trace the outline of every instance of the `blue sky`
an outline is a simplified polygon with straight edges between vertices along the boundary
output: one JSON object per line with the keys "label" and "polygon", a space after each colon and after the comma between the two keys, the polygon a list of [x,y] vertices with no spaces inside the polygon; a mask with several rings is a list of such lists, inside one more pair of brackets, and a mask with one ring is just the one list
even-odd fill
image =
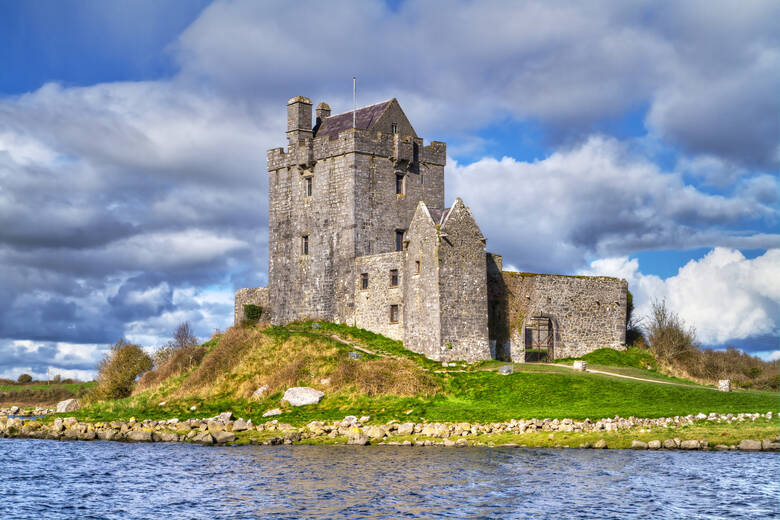
{"label": "blue sky", "polygon": [[574,2],[348,2],[130,1],[0,1],[0,293],[0,378],[25,371],[43,375],[47,369],[88,378],[106,346],[122,336],[150,347],[163,343],[178,323],[188,319],[202,338],[231,324],[233,290],[266,283],[266,212],[265,149],[284,145],[284,103],[294,95],[305,95],[340,112],[351,106],[351,76],[358,75],[360,104],[397,97],[423,138],[448,142],[447,200],[463,197],[487,235],[489,247],[515,269],[548,272],[607,274],[627,278],[642,313],[653,299],[665,299],[698,333],[703,344],[717,348],[733,345],[766,358],[779,357],[780,269],[778,198],[780,43],[774,23],[780,10],[775,2],[635,2],[599,2],[586,8]]}

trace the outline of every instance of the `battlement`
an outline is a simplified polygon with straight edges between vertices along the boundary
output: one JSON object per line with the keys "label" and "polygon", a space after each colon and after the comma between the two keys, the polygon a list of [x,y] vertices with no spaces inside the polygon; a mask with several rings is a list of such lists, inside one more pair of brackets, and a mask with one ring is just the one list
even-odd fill
{"label": "battlement", "polygon": [[412,164],[419,163],[430,165],[444,166],[446,162],[446,142],[433,141],[424,147],[422,138],[350,128],[339,132],[337,136],[327,135],[303,139],[285,149],[281,147],[267,150],[267,164],[269,172],[283,168],[292,167],[311,168],[317,161],[350,153],[354,153],[389,158],[400,168],[405,168]]}

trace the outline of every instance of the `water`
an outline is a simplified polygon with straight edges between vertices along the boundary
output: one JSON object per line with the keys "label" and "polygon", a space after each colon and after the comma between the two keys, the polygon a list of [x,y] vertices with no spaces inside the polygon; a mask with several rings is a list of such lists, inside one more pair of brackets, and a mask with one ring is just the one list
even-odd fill
{"label": "water", "polygon": [[96,519],[163,518],[189,519],[366,518],[707,518],[751,519],[780,518],[780,457],[775,453],[748,453],[490,448],[303,446],[202,447],[180,444],[130,444],[106,442],[65,442],[0,438],[0,519]]}

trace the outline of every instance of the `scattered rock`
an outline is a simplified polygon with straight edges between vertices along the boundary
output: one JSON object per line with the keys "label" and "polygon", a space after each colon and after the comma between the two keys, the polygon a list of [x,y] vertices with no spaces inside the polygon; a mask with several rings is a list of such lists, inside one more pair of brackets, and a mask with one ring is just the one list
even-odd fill
{"label": "scattered rock", "polygon": [[163,401],[159,403],[158,402],[158,406],[163,406],[167,405],[167,401]]}
{"label": "scattered rock", "polygon": [[320,323],[314,322],[316,323],[312,323],[312,329],[322,329],[322,324]]}
{"label": "scattered rock", "polygon": [[359,359],[361,356],[362,355],[358,352],[351,351],[348,353],[348,357],[351,359]]}
{"label": "scattered rock", "polygon": [[741,441],[738,445],[738,449],[744,451],[760,451],[762,448],[762,443],[757,440],[752,440],[746,439]]}
{"label": "scattered rock", "polygon": [[408,423],[404,423],[399,425],[397,431],[398,435],[410,435],[414,432],[415,424],[410,422]]}
{"label": "scattered rock", "polygon": [[148,431],[130,431],[127,435],[127,440],[134,442],[152,442],[152,433]]}
{"label": "scattered rock", "polygon": [[192,441],[198,443],[204,444],[205,445],[209,445],[214,444],[214,439],[211,434],[207,433],[202,433],[193,437]]}
{"label": "scattered rock", "polygon": [[242,419],[240,418],[234,422],[232,430],[235,432],[245,431],[249,429],[249,425]]}
{"label": "scattered rock", "polygon": [[194,405],[189,408],[190,411],[195,411],[197,410],[197,406]]}
{"label": "scattered rock", "polygon": [[718,390],[721,391],[726,392],[730,392],[731,390],[730,380],[729,379],[725,379],[723,380],[719,380],[718,383]]}
{"label": "scattered rock", "polygon": [[267,411],[261,416],[266,417],[274,416],[279,415],[283,413],[281,409],[277,408],[275,408]]}
{"label": "scattered rock", "polygon": [[78,399],[68,399],[58,403],[56,409],[57,413],[63,413],[75,411],[80,408],[80,404]]}
{"label": "scattered rock", "polygon": [[513,366],[511,365],[504,365],[498,368],[498,373],[502,375],[507,375],[513,373]]}
{"label": "scattered rock", "polygon": [[647,443],[648,444],[648,448],[654,450],[660,449],[662,446],[662,444],[660,440],[652,440]]}
{"label": "scattered rock", "polygon": [[232,412],[228,411],[220,414],[217,418],[220,422],[226,423],[232,420],[234,416]]}
{"label": "scattered rock", "polygon": [[676,449],[677,445],[673,439],[665,439],[662,444],[665,449]]}
{"label": "scattered rock", "polygon": [[696,450],[700,449],[701,445],[700,441],[696,440],[685,440],[680,443],[680,448],[686,450]]}
{"label": "scattered rock", "polygon": [[301,406],[315,404],[319,403],[325,394],[318,390],[308,387],[294,387],[286,390],[282,398],[282,402],[287,402],[292,406]]}
{"label": "scattered rock", "polygon": [[771,451],[775,451],[780,450],[780,442],[774,441],[770,439],[764,439],[762,442],[762,449],[764,450]]}
{"label": "scattered rock", "polygon": [[648,444],[645,442],[638,440],[633,440],[631,444],[631,449],[641,449],[643,450],[648,448]]}
{"label": "scattered rock", "polygon": [[349,436],[348,439],[347,444],[352,445],[359,445],[363,446],[371,444],[368,436],[362,433],[356,433]]}
{"label": "scattered rock", "polygon": [[269,389],[269,385],[262,385],[253,392],[251,396],[251,399],[261,399]]}
{"label": "scattered rock", "polygon": [[725,451],[730,449],[729,446],[721,444],[719,444],[714,447],[714,449],[717,451]]}
{"label": "scattered rock", "polygon": [[360,423],[366,423],[370,421],[370,416],[361,416],[359,420]]}
{"label": "scattered rock", "polygon": [[323,378],[321,379],[320,380],[320,384],[325,385],[330,385],[331,381],[330,378]]}
{"label": "scattered rock", "polygon": [[9,413],[10,415],[14,415],[18,414],[19,410],[20,410],[18,406],[11,406],[9,409]]}
{"label": "scattered rock", "polygon": [[604,439],[600,439],[595,443],[593,444],[593,448],[596,449],[605,449],[607,448],[607,444],[605,440]]}
{"label": "scattered rock", "polygon": [[587,362],[583,360],[577,360],[573,362],[573,367],[575,370],[582,371],[586,371],[587,367]]}
{"label": "scattered rock", "polygon": [[214,433],[213,432],[213,437],[216,443],[221,444],[232,442],[236,440],[236,436],[233,432],[219,431]]}

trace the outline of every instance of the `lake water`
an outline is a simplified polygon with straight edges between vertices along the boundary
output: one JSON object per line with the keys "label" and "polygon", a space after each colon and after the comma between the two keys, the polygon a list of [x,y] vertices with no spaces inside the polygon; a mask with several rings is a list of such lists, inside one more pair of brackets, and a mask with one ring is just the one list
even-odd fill
{"label": "lake water", "polygon": [[109,442],[66,442],[0,438],[0,519],[87,519],[174,518],[178,519],[379,518],[718,518],[741,519],[780,518],[780,458],[777,453],[748,453],[491,448],[304,446],[203,447],[181,444],[129,444]]}

